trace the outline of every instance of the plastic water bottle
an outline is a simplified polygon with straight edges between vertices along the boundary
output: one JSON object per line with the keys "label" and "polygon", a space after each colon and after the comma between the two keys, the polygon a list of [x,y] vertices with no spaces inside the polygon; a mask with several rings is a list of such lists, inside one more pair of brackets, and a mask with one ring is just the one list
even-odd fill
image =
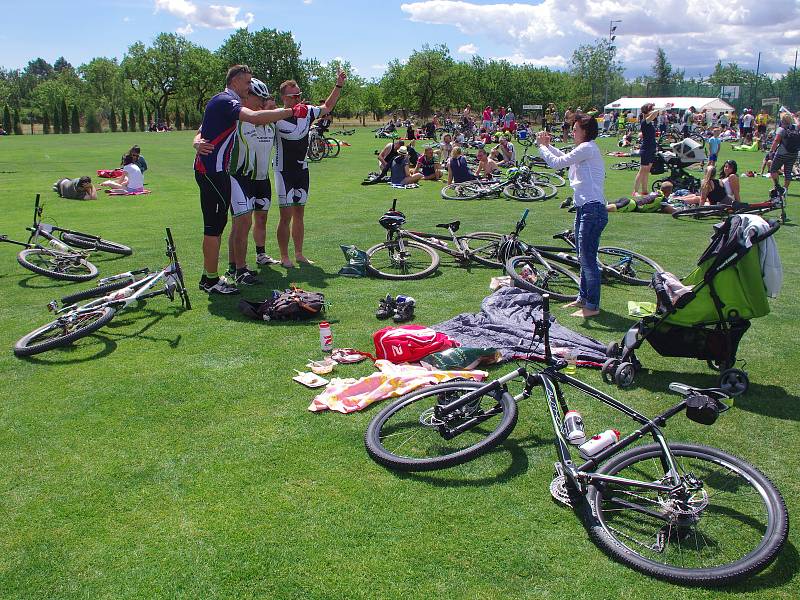
{"label": "plastic water bottle", "polygon": [[319,324],[320,342],[322,352],[331,352],[333,347],[332,338],[332,333],[331,328],[329,322],[324,321]]}
{"label": "plastic water bottle", "polygon": [[60,241],[56,239],[50,239],[49,242],[49,246],[54,249],[64,252],[69,251],[69,247]]}
{"label": "plastic water bottle", "polygon": [[609,429],[596,435],[578,447],[580,452],[585,457],[592,457],[608,447],[618,442],[620,438],[620,432],[615,429]]}
{"label": "plastic water bottle", "polygon": [[580,413],[574,410],[570,410],[565,415],[563,426],[564,432],[567,439],[572,445],[582,445],[586,440],[584,425],[582,417]]}

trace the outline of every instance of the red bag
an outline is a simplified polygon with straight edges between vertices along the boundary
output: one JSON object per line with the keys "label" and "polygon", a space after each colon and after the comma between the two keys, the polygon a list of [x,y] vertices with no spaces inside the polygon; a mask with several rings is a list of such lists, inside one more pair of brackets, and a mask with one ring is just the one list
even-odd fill
{"label": "red bag", "polygon": [[96,170],[98,177],[103,178],[114,178],[121,177],[125,172],[121,169],[115,169],[111,170],[107,169]]}
{"label": "red bag", "polygon": [[415,362],[432,353],[459,346],[460,344],[446,335],[425,326],[412,324],[395,327],[390,326],[373,333],[373,339],[376,350],[376,359],[386,359],[393,363]]}

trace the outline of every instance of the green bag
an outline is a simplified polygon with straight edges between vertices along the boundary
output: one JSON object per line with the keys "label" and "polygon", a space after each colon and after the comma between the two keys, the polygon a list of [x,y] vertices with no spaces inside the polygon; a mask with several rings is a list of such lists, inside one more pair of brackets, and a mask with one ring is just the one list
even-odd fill
{"label": "green bag", "polygon": [[501,357],[499,352],[494,348],[481,348],[455,347],[439,352],[431,354],[420,360],[428,364],[435,369],[442,370],[465,369],[470,370],[475,368],[479,365],[483,365],[492,364],[500,361]]}
{"label": "green bag", "polygon": [[366,266],[369,260],[366,252],[359,249],[354,245],[339,245],[344,254],[347,264],[340,269],[337,274],[350,277],[366,277]]}

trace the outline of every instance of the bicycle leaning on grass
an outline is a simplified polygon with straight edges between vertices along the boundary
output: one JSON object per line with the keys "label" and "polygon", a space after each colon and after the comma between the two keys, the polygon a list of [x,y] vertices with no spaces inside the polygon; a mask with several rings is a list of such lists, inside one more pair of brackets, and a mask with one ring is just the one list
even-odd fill
{"label": "bicycle leaning on grass", "polygon": [[[169,265],[157,272],[151,272],[146,268],[101,279],[97,287],[66,296],[61,300],[62,308],[53,300],[47,307],[59,316],[53,321],[31,332],[19,340],[14,347],[14,352],[17,357],[29,356],[67,345],[96,331],[110,322],[116,314],[135,302],[165,294],[172,300],[178,294],[183,308],[187,310],[191,307],[170,229],[166,228],[166,255],[169,259]],[[91,298],[97,298],[79,307],[76,302]],[[160,288],[153,290],[158,284],[164,284]]]}
{"label": "bicycle leaning on grass", "polygon": [[496,198],[502,195],[509,199],[524,201],[536,201],[549,199],[557,194],[557,187],[549,181],[547,177],[537,175],[526,167],[512,167],[502,177],[485,181],[477,179],[459,183],[452,183],[441,189],[441,197],[448,200],[471,200],[483,198]]}
{"label": "bicycle leaning on grass", "polygon": [[366,251],[369,261],[366,267],[369,274],[381,278],[399,280],[421,279],[430,275],[436,270],[440,262],[439,251],[452,256],[460,265],[467,265],[473,262],[499,269],[503,266],[497,255],[497,240],[503,236],[490,232],[477,232],[459,235],[460,221],[437,224],[436,228],[447,229],[447,235],[438,233],[428,233],[403,229],[406,219],[405,214],[396,210],[397,199],[393,199],[392,208],[379,219],[379,224],[387,230],[386,241],[373,246]]}
{"label": "bicycle leaning on grass", "polygon": [[[557,459],[550,491],[556,500],[573,508],[584,523],[594,543],[618,561],[647,575],[681,584],[723,586],[753,576],[773,562],[788,538],[788,514],[781,494],[765,475],[742,459],[721,450],[699,444],[668,442],[662,431],[669,419],[683,412],[694,422],[709,426],[727,409],[724,392],[716,388],[702,389],[674,382],[668,388],[682,396],[680,401],[652,419],[608,395],[562,372],[567,362],[552,356],[549,344],[549,299],[545,294],[541,321],[534,323],[545,348],[545,366],[535,371],[523,366],[489,383],[457,380],[413,391],[381,410],[370,422],[364,438],[369,455],[377,462],[396,471],[432,471],[461,464],[481,456],[510,436],[517,422],[517,404],[541,387],[553,430]],[[591,453],[585,442],[577,449],[583,461],[574,456],[584,430],[567,403],[564,387],[572,388],[585,398],[600,402],[632,420],[634,430],[620,439],[616,430],[609,446]],[[507,386],[514,380],[525,384],[521,392],[513,396]],[[635,444],[647,436],[652,437],[653,444]]]}

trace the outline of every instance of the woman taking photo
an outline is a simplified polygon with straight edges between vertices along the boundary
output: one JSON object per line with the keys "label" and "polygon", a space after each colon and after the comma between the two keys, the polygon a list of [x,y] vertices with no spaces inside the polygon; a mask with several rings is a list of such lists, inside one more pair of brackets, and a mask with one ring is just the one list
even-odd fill
{"label": "woman taking photo", "polygon": [[541,156],[551,168],[558,169],[569,168],[569,177],[576,209],[574,230],[577,249],[580,262],[580,285],[578,298],[565,306],[580,308],[571,315],[586,318],[599,314],[600,292],[600,272],[597,262],[597,254],[601,234],[608,221],[604,193],[605,163],[595,140],[598,134],[597,120],[583,113],[576,113],[573,118],[573,134],[575,147],[568,155],[551,146],[551,135],[545,131],[537,134],[536,142]]}
{"label": "woman taking photo", "polygon": [[661,111],[655,111],[653,103],[647,103],[641,107],[641,113],[639,119],[640,129],[642,138],[640,152],[640,168],[635,179],[633,193],[634,196],[638,194],[645,195],[649,194],[648,181],[650,170],[655,158],[657,148],[656,137],[655,120],[659,115]]}

